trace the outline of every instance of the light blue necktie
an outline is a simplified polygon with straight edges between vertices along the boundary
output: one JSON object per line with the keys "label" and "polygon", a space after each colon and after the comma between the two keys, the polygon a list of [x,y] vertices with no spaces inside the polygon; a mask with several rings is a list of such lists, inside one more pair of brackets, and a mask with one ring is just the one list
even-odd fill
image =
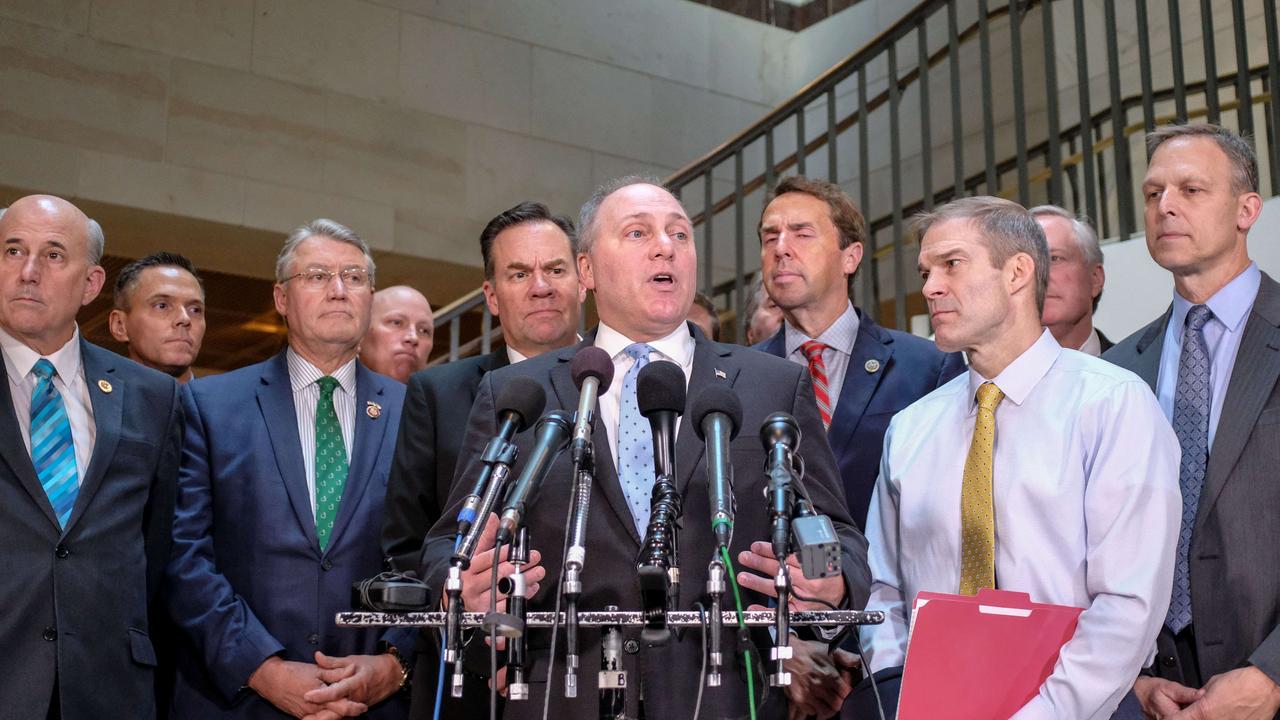
{"label": "light blue necktie", "polygon": [[48,359],[40,358],[31,371],[39,378],[32,395],[30,410],[30,431],[33,465],[61,526],[65,528],[73,509],[78,491],[78,476],[73,438],[64,403],[52,380],[57,372]]}
{"label": "light blue necktie", "polygon": [[652,488],[655,480],[652,431],[649,422],[639,413],[637,395],[637,378],[641,369],[647,365],[653,348],[648,344],[634,343],[624,350],[635,362],[625,375],[621,391],[619,424],[617,438],[619,478],[639,534],[643,538],[650,517]]}
{"label": "light blue necktie", "polygon": [[1174,633],[1180,632],[1192,622],[1189,552],[1198,505],[1207,469],[1210,407],[1210,364],[1208,348],[1203,335],[1203,327],[1214,315],[1205,305],[1195,305],[1188,313],[1180,356],[1173,412],[1173,426],[1181,447],[1180,484],[1183,501],[1183,511],[1177,549],[1172,597],[1166,623]]}

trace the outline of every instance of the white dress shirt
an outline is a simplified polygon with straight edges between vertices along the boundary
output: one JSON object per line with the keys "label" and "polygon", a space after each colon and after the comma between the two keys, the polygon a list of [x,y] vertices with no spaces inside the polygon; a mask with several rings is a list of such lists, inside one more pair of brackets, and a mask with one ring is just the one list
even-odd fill
{"label": "white dress shirt", "polygon": [[79,342],[78,326],[69,341],[49,356],[43,356],[0,328],[0,349],[2,349],[13,407],[27,452],[31,452],[30,429],[30,414],[31,398],[39,379],[32,371],[37,361],[43,357],[49,360],[56,370],[52,382],[62,398],[72,434],[77,468],[77,482],[82,484],[91,459],[96,436],[96,425],[87,383],[84,374]]}
{"label": "white dress shirt", "polygon": [[[1179,443],[1148,386],[1131,372],[1077,351],[1062,349],[1046,329],[1038,340],[993,380],[1006,396],[997,408],[993,471],[996,582],[999,588],[1029,593],[1031,601],[1083,607],[1076,631],[1037,695],[1015,718],[1109,718],[1151,654],[1169,604],[1182,502],[1178,483]],[[886,623],[861,630],[870,665],[877,670],[904,664],[912,602],[919,591],[957,592],[959,584],[961,484],[976,417],[976,389],[987,380],[971,369],[899,413],[890,423],[867,525],[872,583],[868,609],[886,611]]]}
{"label": "white dress shirt", "polygon": [[[605,324],[600,322],[594,344],[609,354],[614,363],[614,378],[610,385],[609,390],[598,398],[600,416],[607,433],[610,453],[616,465],[618,428],[620,420],[620,407],[623,378],[635,361],[625,352],[626,348],[635,342]],[[650,361],[663,360],[674,362],[683,370],[687,387],[691,374],[695,342],[686,324],[682,322],[673,332],[663,338],[647,343],[656,351],[650,354]]]}
{"label": "white dress shirt", "polygon": [[[287,363],[291,384],[311,508],[314,517],[316,506],[315,451],[315,425],[316,409],[320,396],[320,388],[317,381],[326,375],[290,348],[286,351]],[[355,357],[331,374],[339,383],[333,394],[334,407],[340,426],[347,457],[350,462],[354,437],[356,380]]]}
{"label": "white dress shirt", "polygon": [[850,301],[844,312],[825,330],[817,338],[811,338],[788,322],[784,321],[785,332],[784,337],[786,358],[807,368],[809,364],[808,357],[801,348],[804,343],[814,339],[828,346],[821,353],[827,377],[827,385],[833,417],[840,397],[848,366],[860,326],[860,318]]}
{"label": "white dress shirt", "polygon": [[1102,353],[1101,339],[1096,328],[1092,328],[1089,333],[1084,342],[1078,349],[1081,352],[1094,357],[1100,357]]}

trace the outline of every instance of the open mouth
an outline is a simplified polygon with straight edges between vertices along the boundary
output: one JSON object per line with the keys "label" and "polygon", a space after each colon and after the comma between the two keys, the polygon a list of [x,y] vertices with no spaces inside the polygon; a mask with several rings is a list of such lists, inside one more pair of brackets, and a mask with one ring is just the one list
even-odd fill
{"label": "open mouth", "polygon": [[651,277],[651,282],[653,282],[662,285],[670,286],[674,284],[674,277],[668,273],[660,273]]}

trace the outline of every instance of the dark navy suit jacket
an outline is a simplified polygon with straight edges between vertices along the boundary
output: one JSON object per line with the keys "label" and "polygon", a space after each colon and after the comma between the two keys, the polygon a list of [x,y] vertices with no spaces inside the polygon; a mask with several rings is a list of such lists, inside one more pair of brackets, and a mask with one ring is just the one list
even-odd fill
{"label": "dark navy suit jacket", "polygon": [[[171,614],[188,636],[178,649],[179,673],[175,688],[174,717],[280,718],[286,716],[243,686],[266,658],[276,654],[287,660],[313,662],[316,649],[333,656],[376,653],[382,630],[335,627],[335,613],[350,609],[352,583],[381,572],[380,535],[387,478],[404,395],[404,386],[357,363],[355,432],[347,480],[327,551],[319,549],[306,478],[286,357],[283,352],[268,360],[227,374],[191,381],[182,394],[187,423],[174,526],[174,553],[169,568]],[[371,712],[373,718],[403,717],[407,710],[402,697],[395,696]],[[387,636],[398,640],[407,657],[413,634]]]}
{"label": "dark navy suit jacket", "polygon": [[157,595],[169,550],[174,484],[179,453],[181,409],[174,380],[82,340],[80,348],[97,434],[67,527],[60,527],[23,441],[6,379],[0,378],[0,578],[0,682],[1,718],[45,718],[57,677],[61,717],[72,720],[120,717],[154,718],[153,678],[157,659],[149,633],[149,605]]}
{"label": "dark navy suit jacket", "polygon": [[[842,477],[850,514],[860,530],[864,530],[870,500],[878,474],[885,432],[893,415],[967,369],[961,353],[943,353],[931,341],[906,333],[880,327],[858,310],[859,328],[828,434],[828,439]],[[781,357],[785,356],[785,323],[775,335],[754,348]]]}

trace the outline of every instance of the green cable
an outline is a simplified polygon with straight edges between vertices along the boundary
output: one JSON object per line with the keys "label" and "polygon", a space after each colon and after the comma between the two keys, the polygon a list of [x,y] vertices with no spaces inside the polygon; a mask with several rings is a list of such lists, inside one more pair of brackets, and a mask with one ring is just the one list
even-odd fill
{"label": "green cable", "polygon": [[[736,606],[738,626],[741,632],[746,629],[741,598],[732,561],[727,548],[722,546],[721,553],[725,563],[733,591]],[[756,712],[754,688],[754,675],[749,647],[744,647],[743,654],[745,658],[750,715],[751,720],[756,720]]]}

